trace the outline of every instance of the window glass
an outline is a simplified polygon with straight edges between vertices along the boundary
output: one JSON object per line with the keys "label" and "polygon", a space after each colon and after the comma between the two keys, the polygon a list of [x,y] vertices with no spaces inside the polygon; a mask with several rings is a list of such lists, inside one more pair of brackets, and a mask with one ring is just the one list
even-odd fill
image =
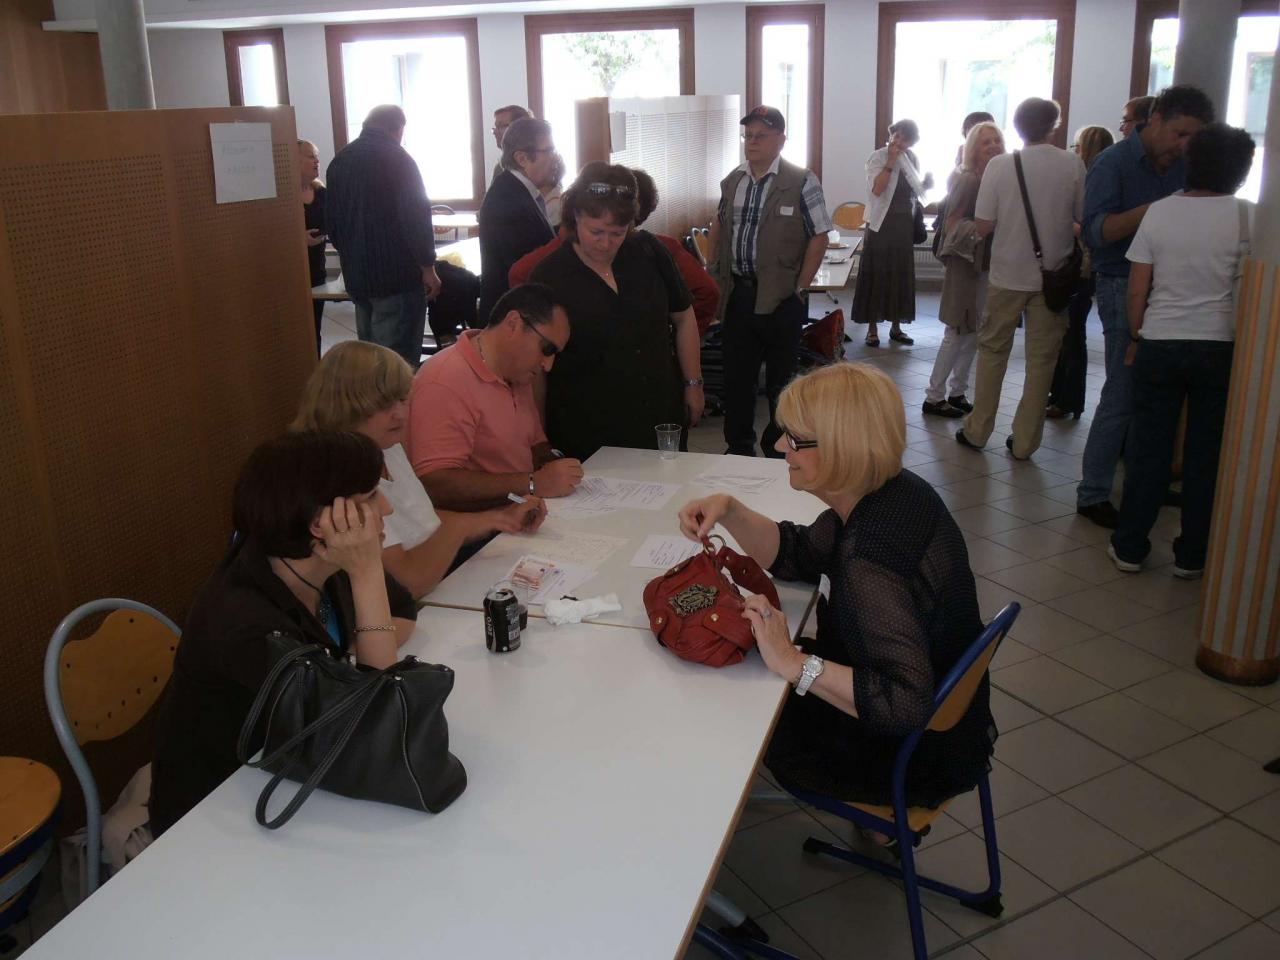
{"label": "window glass", "polygon": [[402,145],[416,161],[430,198],[466,199],[473,198],[472,114],[467,39],[461,36],[408,36],[343,42],[341,48],[348,143],[359,136],[365,115],[376,105],[391,103],[402,106],[408,118]]}
{"label": "window glass", "polygon": [[541,71],[544,118],[552,125],[554,142],[565,162],[568,180],[572,180],[578,170],[575,101],[595,97],[659,97],[680,95],[680,30],[673,29],[625,30],[542,34],[541,39]]}
{"label": "window glass", "polygon": [[[1234,52],[1226,115],[1219,109],[1219,118],[1236,127],[1242,127],[1254,137],[1257,148],[1250,174],[1238,196],[1257,202],[1260,192],[1266,125],[1274,57],[1280,28],[1280,16],[1248,16],[1239,18]],[[1173,73],[1179,31],[1177,18],[1161,18],[1153,21],[1151,56],[1148,91],[1152,96],[1173,82]]]}
{"label": "window glass", "polygon": [[762,27],[761,84],[761,102],[779,109],[787,121],[787,141],[782,152],[786,160],[802,167],[809,167],[809,119],[810,27],[806,24],[766,24]]}
{"label": "window glass", "polygon": [[[938,200],[945,194],[947,177],[954,168],[962,141],[961,124],[967,114],[978,110],[991,113],[1002,130],[1009,151],[1023,146],[1012,124],[1012,112],[1021,101],[1032,96],[1052,95],[1057,24],[1055,20],[969,20],[896,23],[892,120],[911,118],[920,126],[921,139],[913,149],[920,162],[922,174],[932,172],[936,181],[926,200]],[[887,131],[878,131],[878,147],[887,142]]]}
{"label": "window glass", "polygon": [[249,45],[241,45],[237,49],[243,100],[244,106],[274,106],[280,104],[275,57],[275,47],[270,43],[258,43]]}

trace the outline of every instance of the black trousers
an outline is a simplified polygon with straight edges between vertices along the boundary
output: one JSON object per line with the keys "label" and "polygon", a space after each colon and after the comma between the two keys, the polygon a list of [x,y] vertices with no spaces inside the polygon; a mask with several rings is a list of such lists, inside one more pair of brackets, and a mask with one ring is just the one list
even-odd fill
{"label": "black trousers", "polygon": [[1133,372],[1134,411],[1125,463],[1126,474],[1118,526],[1111,539],[1117,555],[1130,562],[1140,562],[1151,550],[1149,535],[1155,523],[1167,489],[1179,418],[1184,399],[1188,407],[1181,506],[1181,534],[1172,544],[1177,565],[1190,571],[1204,568],[1227,405],[1234,343],[1219,341],[1142,340],[1138,346]]}
{"label": "black trousers", "polygon": [[1049,404],[1054,405],[1069,413],[1084,413],[1087,365],[1086,324],[1092,308],[1095,284],[1092,276],[1082,282],[1068,304],[1068,326],[1056,365],[1049,395]]}
{"label": "black trousers", "polygon": [[314,321],[315,339],[318,357],[322,351],[321,342],[321,331],[323,320],[323,315],[325,304],[324,300],[316,299],[312,300]]}
{"label": "black trousers", "polygon": [[754,312],[756,289],[755,283],[735,276],[723,323],[724,391],[724,435],[729,453],[754,457],[756,437],[754,426],[756,387],[762,362],[765,366],[770,419],[760,441],[765,457],[782,457],[773,447],[782,433],[775,420],[778,396],[795,373],[801,330],[808,315],[808,304],[797,295],[786,298],[771,314],[759,315]]}

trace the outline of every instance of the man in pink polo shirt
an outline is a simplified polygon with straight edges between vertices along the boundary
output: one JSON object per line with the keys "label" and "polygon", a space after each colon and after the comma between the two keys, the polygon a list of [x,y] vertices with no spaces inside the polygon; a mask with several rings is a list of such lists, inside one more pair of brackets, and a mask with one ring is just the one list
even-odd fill
{"label": "man in pink polo shirt", "polygon": [[549,371],[571,335],[567,315],[548,286],[528,284],[510,290],[497,301],[486,329],[466,331],[455,344],[432,357],[415,376],[410,395],[409,429],[406,447],[412,465],[438,510],[477,511],[505,502],[509,494],[543,497],[567,496],[580,482],[584,473],[578,460],[558,457],[546,440],[531,387],[539,371]]}

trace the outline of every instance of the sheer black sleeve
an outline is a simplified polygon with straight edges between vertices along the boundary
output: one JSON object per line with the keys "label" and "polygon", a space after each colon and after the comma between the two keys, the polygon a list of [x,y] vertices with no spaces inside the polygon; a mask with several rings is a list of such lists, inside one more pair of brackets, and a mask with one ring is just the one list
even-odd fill
{"label": "sheer black sleeve", "polygon": [[810,526],[803,526],[787,521],[778,522],[780,542],[777,556],[770,568],[770,574],[779,579],[817,584],[821,575],[826,571],[834,550],[842,524],[839,515],[832,510],[823,512]]}

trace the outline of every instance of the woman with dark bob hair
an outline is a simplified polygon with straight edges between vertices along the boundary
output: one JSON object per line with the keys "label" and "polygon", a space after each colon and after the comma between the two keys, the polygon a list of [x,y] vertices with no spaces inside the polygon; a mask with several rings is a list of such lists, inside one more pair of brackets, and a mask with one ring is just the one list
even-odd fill
{"label": "woman with dark bob hair", "polygon": [[302,644],[318,644],[334,658],[349,658],[374,669],[397,662],[399,648],[415,630],[413,598],[382,569],[383,518],[392,512],[378,485],[383,471],[382,453],[372,439],[356,433],[298,432],[262,444],[249,457],[234,487],[232,517],[237,539],[192,604],[159,712],[150,804],[152,832],[157,836],[183,816],[237,769],[236,741],[253,699],[272,666],[270,635],[281,634]]}
{"label": "woman with dark bob hair", "polygon": [[[778,399],[777,422],[784,431],[776,446],[787,462],[791,487],[813,494],[829,508],[808,526],[770,520],[724,493],[692,501],[679,510],[680,531],[694,540],[706,536],[719,522],[756,561],[779,579],[830,584],[817,606],[817,638],[802,651],[793,644],[785,615],[759,595],[748,598],[746,612],[766,667],[796,686],[797,695],[787,699],[764,759],[781,784],[849,801],[889,804],[894,758],[903,737],[924,727],[931,717],[936,686],[982,631],[975,583],[962,534],[932,485],[902,466],[906,427],[902,397],[889,377],[868,363],[843,363],[818,369],[791,382]],[[951,730],[923,734],[906,777],[907,805],[933,807],[973,787],[988,768],[997,732],[989,708],[989,682],[984,676],[966,713]]]}
{"label": "woman with dark bob hair", "polygon": [[603,445],[648,449],[656,448],[655,426],[662,423],[697,424],[704,406],[698,330],[688,290],[668,251],[650,234],[633,232],[638,213],[636,178],[628,168],[597,162],[587,164],[564,196],[561,225],[570,238],[537,266],[530,279],[550,286],[566,310],[573,333],[546,379],[545,428],[550,444],[583,461]]}
{"label": "woman with dark bob hair", "polygon": [[1228,398],[1235,336],[1235,291],[1250,244],[1251,204],[1234,196],[1246,180],[1255,154],[1255,143],[1245,130],[1211,122],[1191,137],[1186,151],[1186,189],[1151,204],[1126,254],[1131,263],[1127,294],[1127,313],[1131,340],[1124,363],[1132,368],[1134,410],[1129,435],[1122,505],[1108,552],[1120,572],[1138,572],[1151,549],[1150,534],[1166,494],[1180,413],[1187,406],[1180,535],[1173,542],[1173,576],[1193,580],[1203,575]]}

